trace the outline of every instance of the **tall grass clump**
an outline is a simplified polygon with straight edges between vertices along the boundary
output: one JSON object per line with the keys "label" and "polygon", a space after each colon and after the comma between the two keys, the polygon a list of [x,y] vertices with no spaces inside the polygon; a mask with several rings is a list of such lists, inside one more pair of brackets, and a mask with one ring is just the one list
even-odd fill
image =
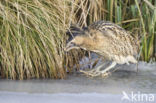
{"label": "tall grass clump", "polygon": [[65,3],[60,0],[1,0],[0,3],[0,74],[1,78],[19,79],[32,78],[64,78],[66,73],[63,62],[64,58],[64,53],[63,48],[65,35],[66,25],[67,19],[65,18],[69,13],[64,11],[69,9],[64,7]]}

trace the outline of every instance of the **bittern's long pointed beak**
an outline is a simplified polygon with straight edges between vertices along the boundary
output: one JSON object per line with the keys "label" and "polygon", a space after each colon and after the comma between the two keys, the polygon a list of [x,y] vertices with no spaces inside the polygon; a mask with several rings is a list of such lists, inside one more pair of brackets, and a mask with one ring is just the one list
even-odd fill
{"label": "bittern's long pointed beak", "polygon": [[64,50],[67,52],[73,49],[79,49],[79,47],[75,45],[71,40],[70,42],[68,42]]}

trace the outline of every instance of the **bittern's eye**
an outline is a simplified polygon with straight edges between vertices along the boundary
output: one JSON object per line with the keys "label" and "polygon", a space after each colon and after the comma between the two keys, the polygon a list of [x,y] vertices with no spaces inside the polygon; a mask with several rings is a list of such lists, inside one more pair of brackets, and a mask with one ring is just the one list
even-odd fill
{"label": "bittern's eye", "polygon": [[75,43],[74,42],[70,42],[70,45],[75,45]]}
{"label": "bittern's eye", "polygon": [[76,45],[75,42],[71,41],[67,43],[67,47],[74,46]]}
{"label": "bittern's eye", "polygon": [[90,36],[94,35],[92,34],[94,33],[89,33]]}

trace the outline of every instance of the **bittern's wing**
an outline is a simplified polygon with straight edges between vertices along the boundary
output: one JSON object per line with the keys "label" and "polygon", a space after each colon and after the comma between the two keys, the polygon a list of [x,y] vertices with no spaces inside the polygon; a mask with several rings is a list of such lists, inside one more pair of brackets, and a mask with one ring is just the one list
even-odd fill
{"label": "bittern's wing", "polygon": [[[97,32],[97,30],[101,32],[103,32],[109,31],[113,32],[114,35],[129,35],[129,33],[124,29],[118,25],[108,21],[99,21],[97,22],[96,22],[92,24],[88,27],[90,31],[91,30],[96,30]],[[104,34],[106,33],[102,33]]]}
{"label": "bittern's wing", "polygon": [[96,22],[90,25],[88,28],[90,32],[91,36],[95,37],[99,37],[98,36],[98,33],[94,33],[96,32],[100,32],[99,34],[101,34],[109,41],[105,43],[107,43],[111,46],[113,46],[113,48],[117,48],[117,50],[113,49],[115,50],[114,53],[117,53],[117,51],[121,54],[122,51],[122,54],[127,55],[136,55],[138,51],[136,50],[138,50],[138,46],[137,41],[130,33],[131,32],[128,32],[124,29],[116,24],[106,21],[100,21]]}

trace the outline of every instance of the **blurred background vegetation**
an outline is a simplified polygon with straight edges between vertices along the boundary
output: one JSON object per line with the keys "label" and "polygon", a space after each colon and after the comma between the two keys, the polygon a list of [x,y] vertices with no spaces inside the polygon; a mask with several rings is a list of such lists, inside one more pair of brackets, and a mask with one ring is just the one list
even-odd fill
{"label": "blurred background vegetation", "polygon": [[81,50],[77,51],[73,50],[70,53],[66,54],[63,49],[65,45],[67,38],[66,32],[69,28],[71,23],[75,23],[82,27],[90,24],[95,21],[102,20],[106,20],[111,21],[121,26],[132,33],[136,37],[139,39],[140,47],[139,59],[148,62],[156,60],[156,0],[1,0],[0,3],[0,78],[18,79],[41,78],[65,78],[67,71],[72,71],[72,69],[75,65],[79,69],[79,60],[87,53]]}

